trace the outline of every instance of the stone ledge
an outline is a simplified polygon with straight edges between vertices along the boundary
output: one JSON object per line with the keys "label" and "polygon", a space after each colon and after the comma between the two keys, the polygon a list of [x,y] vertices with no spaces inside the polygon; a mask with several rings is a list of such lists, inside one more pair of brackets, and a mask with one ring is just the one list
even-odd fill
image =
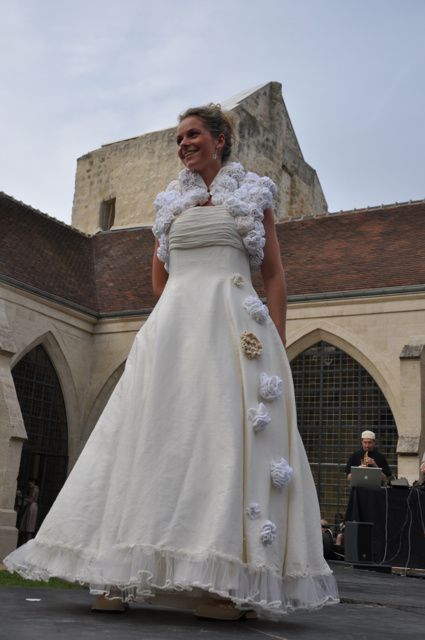
{"label": "stone ledge", "polygon": [[408,435],[400,435],[398,440],[397,449],[397,454],[405,456],[417,456],[419,451],[419,446],[420,436]]}
{"label": "stone ledge", "polygon": [[409,342],[403,346],[399,357],[403,360],[410,359],[420,359],[422,355],[425,351],[425,336],[414,336],[409,338]]}

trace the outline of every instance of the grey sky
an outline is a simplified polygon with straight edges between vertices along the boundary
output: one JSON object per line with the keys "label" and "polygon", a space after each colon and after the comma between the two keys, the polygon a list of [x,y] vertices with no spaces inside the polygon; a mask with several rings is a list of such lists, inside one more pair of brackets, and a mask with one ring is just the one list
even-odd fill
{"label": "grey sky", "polygon": [[2,35],[0,42],[0,69],[4,96],[0,103],[0,190],[66,222],[70,222],[76,158],[104,143],[175,125],[176,115],[186,107],[211,101],[221,102],[246,89],[273,80],[283,83],[283,95],[306,161],[316,169],[331,211],[425,197],[425,130],[423,122],[425,111],[425,0],[19,0],[0,0]]}

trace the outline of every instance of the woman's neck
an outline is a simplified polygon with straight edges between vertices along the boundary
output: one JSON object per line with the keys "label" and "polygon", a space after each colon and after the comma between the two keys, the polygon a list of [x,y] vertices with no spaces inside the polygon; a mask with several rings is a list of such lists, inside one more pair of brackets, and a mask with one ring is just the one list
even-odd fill
{"label": "woman's neck", "polygon": [[221,163],[217,163],[217,165],[208,167],[208,168],[201,172],[199,174],[205,183],[207,187],[208,191],[210,187],[217,174],[218,174],[222,167]]}

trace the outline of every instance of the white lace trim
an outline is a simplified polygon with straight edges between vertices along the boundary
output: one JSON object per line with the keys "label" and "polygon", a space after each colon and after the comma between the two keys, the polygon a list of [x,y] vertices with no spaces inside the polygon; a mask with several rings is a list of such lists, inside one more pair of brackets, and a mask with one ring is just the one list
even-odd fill
{"label": "white lace trim", "polygon": [[223,205],[234,218],[238,232],[241,236],[248,254],[252,271],[258,270],[264,257],[263,248],[265,244],[263,221],[264,210],[272,205],[273,199],[277,191],[276,186],[270,178],[259,176],[252,172],[246,172],[240,163],[232,162],[223,166],[211,184],[209,190],[200,175],[187,169],[180,171],[179,179],[171,182],[165,191],[159,193],[154,202],[156,217],[152,230],[159,243],[157,254],[168,270],[169,252],[168,236],[171,224],[177,215],[189,208],[205,204],[211,195],[212,205]]}
{"label": "white lace trim", "polygon": [[47,581],[50,577],[58,577],[71,582],[90,584],[92,593],[104,594],[116,597],[117,591],[124,601],[147,598],[159,591],[190,591],[195,587],[231,599],[239,608],[254,608],[261,617],[276,619],[297,609],[316,609],[324,605],[339,602],[335,580],[325,560],[317,570],[281,576],[272,568],[262,565],[249,565],[234,557],[215,553],[193,554],[180,551],[141,545],[114,547],[105,556],[95,550],[77,549],[69,546],[43,544],[35,539],[19,548],[5,559],[4,563],[10,571],[15,571],[27,579]]}

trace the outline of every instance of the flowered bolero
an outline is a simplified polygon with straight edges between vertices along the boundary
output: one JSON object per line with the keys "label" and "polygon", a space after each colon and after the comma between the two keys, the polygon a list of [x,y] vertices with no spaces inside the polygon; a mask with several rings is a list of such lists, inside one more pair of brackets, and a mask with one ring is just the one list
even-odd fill
{"label": "flowered bolero", "polygon": [[211,195],[212,205],[223,205],[234,218],[237,230],[249,255],[251,270],[256,272],[260,267],[264,256],[263,249],[265,243],[263,221],[264,210],[271,206],[278,188],[269,177],[261,177],[252,172],[246,172],[240,163],[232,162],[222,167],[208,189],[200,175],[187,169],[181,171],[178,179],[171,182],[165,191],[159,193],[154,202],[156,217],[152,230],[159,243],[157,255],[168,271],[169,251],[169,241],[168,237],[171,224],[177,215],[192,207],[205,204]]}

